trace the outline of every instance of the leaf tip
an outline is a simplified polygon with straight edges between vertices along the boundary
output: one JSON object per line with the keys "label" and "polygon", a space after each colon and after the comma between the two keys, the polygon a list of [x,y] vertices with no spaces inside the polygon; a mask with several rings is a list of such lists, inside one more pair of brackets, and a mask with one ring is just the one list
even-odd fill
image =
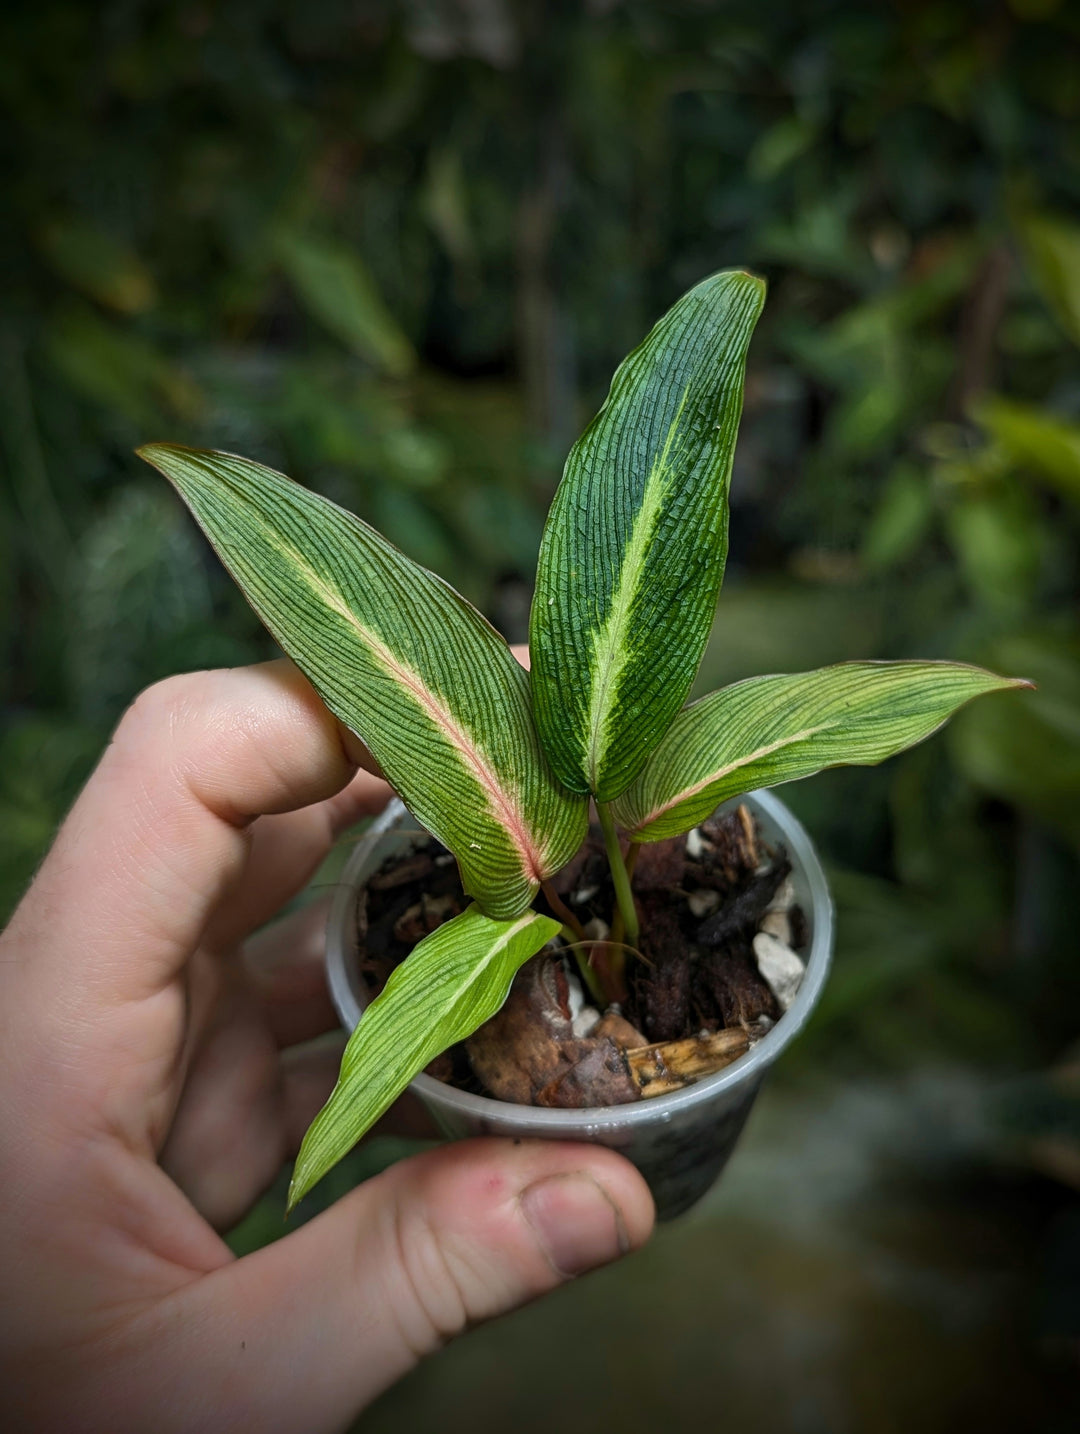
{"label": "leaf tip", "polygon": [[752,296],[751,301],[755,315],[759,315],[764,305],[768,287],[767,281],[761,276],[746,268],[737,268],[723,271],[717,276],[736,283],[745,291]]}
{"label": "leaf tip", "polygon": [[1018,690],[1025,691],[1038,691],[1038,685],[1034,680],[1024,677],[1003,676],[983,668],[974,669],[985,677],[993,680],[993,687],[988,689],[989,692]]}
{"label": "leaf tip", "polygon": [[749,281],[754,288],[762,295],[766,293],[768,285],[766,279],[748,269],[741,268],[733,271],[740,277]]}
{"label": "leaf tip", "polygon": [[184,445],[167,442],[152,442],[141,445],[134,450],[136,455],[151,465],[164,472],[161,460],[184,453],[192,453],[197,451]]}
{"label": "leaf tip", "polygon": [[311,1188],[313,1183],[297,1164],[294,1169],[290,1182],[287,1195],[285,1216],[289,1217]]}

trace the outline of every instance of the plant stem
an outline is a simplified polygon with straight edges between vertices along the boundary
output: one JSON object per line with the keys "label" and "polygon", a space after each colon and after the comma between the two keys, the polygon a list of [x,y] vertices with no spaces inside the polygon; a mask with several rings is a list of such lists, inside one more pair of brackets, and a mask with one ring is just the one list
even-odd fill
{"label": "plant stem", "polygon": [[641,850],[641,844],[632,842],[630,846],[625,860],[625,864],[627,875],[632,887],[634,873],[638,857]]}
{"label": "plant stem", "polygon": [[597,802],[597,808],[612,876],[617,906],[627,941],[632,945],[636,945],[639,937],[639,925],[630,882],[630,877],[620,847],[613,818],[608,803]]}
{"label": "plant stem", "polygon": [[604,986],[592,962],[592,951],[596,943],[590,941],[583,951],[579,951],[578,946],[571,946],[583,982],[587,985],[589,994],[597,1005],[597,1010],[604,1011],[608,1003],[608,999],[604,992]]}
{"label": "plant stem", "polygon": [[593,943],[589,940],[580,921],[567,906],[549,882],[542,882],[541,889],[554,914],[575,939],[571,948],[580,973],[594,1000],[603,1008],[607,999],[604,993],[597,973],[591,964],[590,957]]}
{"label": "plant stem", "polygon": [[[617,947],[624,943],[625,934],[622,910],[616,907],[611,926],[610,939],[611,943]],[[625,859],[626,873],[632,889],[634,871],[640,848],[640,844],[632,843]]]}
{"label": "plant stem", "polygon": [[622,911],[616,906],[611,924],[609,939],[613,946],[618,947],[624,944],[625,934]]}
{"label": "plant stem", "polygon": [[569,928],[577,942],[587,943],[588,939],[581,923],[562,900],[549,881],[544,881],[541,886],[543,894],[556,917],[561,921],[564,926]]}

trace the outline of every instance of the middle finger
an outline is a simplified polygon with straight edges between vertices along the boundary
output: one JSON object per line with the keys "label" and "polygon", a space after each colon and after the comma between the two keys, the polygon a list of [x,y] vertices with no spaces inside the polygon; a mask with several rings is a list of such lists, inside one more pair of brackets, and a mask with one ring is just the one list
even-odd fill
{"label": "middle finger", "polygon": [[325,935],[329,898],[319,898],[260,931],[245,944],[242,956],[243,964],[277,1046],[286,1047],[306,1041],[338,1027],[338,1019],[329,994],[324,967]]}
{"label": "middle finger", "polygon": [[214,917],[206,940],[218,950],[229,950],[269,920],[307,884],[339,835],[362,817],[382,811],[391,794],[386,782],[361,769],[342,792],[327,800],[290,812],[260,817],[250,826],[250,847],[244,867],[231,892]]}

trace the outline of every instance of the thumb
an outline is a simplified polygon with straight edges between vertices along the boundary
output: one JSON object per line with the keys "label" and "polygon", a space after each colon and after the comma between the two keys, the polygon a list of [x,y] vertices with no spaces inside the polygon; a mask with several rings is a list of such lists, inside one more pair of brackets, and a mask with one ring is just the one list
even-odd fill
{"label": "thumb", "polygon": [[188,1292],[210,1303],[196,1318],[227,1369],[224,1401],[243,1413],[243,1426],[283,1434],[315,1434],[344,1428],[362,1407],[430,1352],[474,1323],[508,1311],[645,1243],[653,1225],[653,1205],[647,1186],[633,1165],[611,1151],[579,1144],[482,1139],[453,1144],[403,1162],[368,1182],[289,1237],[202,1279]]}

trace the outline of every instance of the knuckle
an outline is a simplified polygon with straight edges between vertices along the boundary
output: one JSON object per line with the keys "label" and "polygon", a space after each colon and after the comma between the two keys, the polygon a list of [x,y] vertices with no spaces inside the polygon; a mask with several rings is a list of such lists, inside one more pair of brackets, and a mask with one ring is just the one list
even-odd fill
{"label": "knuckle", "polygon": [[164,734],[174,729],[184,719],[185,715],[198,707],[205,692],[208,674],[198,672],[171,676],[157,681],[139,693],[123,715],[117,730],[117,742],[124,744],[146,732]]}
{"label": "knuckle", "polygon": [[396,1205],[392,1212],[390,1239],[391,1288],[389,1301],[402,1341],[414,1359],[418,1360],[440,1348],[464,1330],[473,1316],[468,1295],[446,1253],[439,1233],[416,1206],[406,1208]]}

